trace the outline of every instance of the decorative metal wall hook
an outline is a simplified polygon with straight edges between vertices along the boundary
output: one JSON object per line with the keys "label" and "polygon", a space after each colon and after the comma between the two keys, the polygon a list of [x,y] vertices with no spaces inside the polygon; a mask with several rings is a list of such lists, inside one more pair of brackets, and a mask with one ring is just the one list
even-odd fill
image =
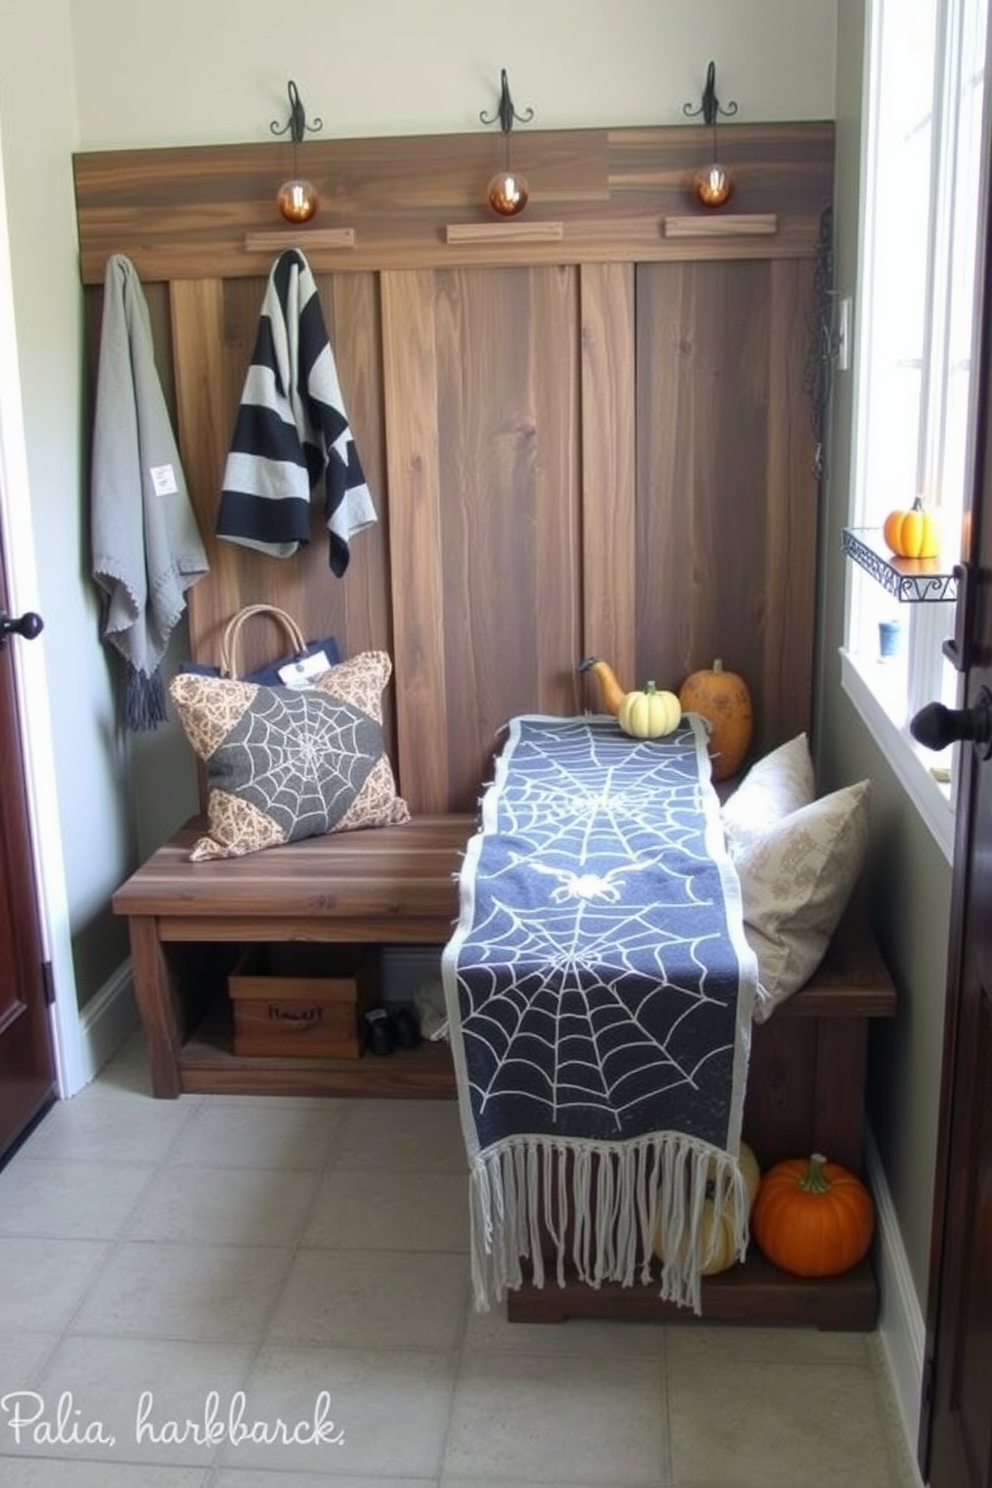
{"label": "decorative metal wall hook", "polygon": [[719,117],[732,117],[739,109],[735,100],[723,107],[716,96],[715,63],[711,60],[708,65],[705,88],[699,106],[694,109],[690,103],[683,104],[683,113],[689,118],[701,118],[712,131],[712,158],[710,163],[696,173],[693,183],[697,200],[706,208],[717,208],[725,204],[733,189],[733,180],[729,170],[719,163],[717,152],[717,121]]}
{"label": "decorative metal wall hook", "polygon": [[479,112],[482,124],[489,125],[499,121],[503,139],[504,168],[491,178],[487,191],[487,201],[496,214],[504,217],[518,215],[526,206],[529,190],[526,178],[510,169],[510,136],[515,122],[528,123],[534,118],[534,108],[529,108],[521,114],[516,111],[509,90],[506,68],[501,70],[501,92],[496,112],[490,116],[485,111]]}
{"label": "decorative metal wall hook", "polygon": [[485,125],[492,125],[499,119],[501,129],[504,134],[509,134],[513,127],[514,122],[527,123],[534,119],[534,108],[529,108],[522,114],[516,112],[509,90],[507,72],[505,68],[501,70],[501,88],[500,97],[496,112],[489,117],[484,110],[480,112],[480,121]]}
{"label": "decorative metal wall hook", "polygon": [[708,65],[705,87],[699,107],[694,108],[688,102],[683,105],[683,113],[690,118],[701,117],[707,125],[715,125],[718,117],[733,117],[738,111],[737,101],[732,101],[725,107],[721,105],[716,95],[715,72],[715,63],[711,60]]}
{"label": "decorative metal wall hook", "polygon": [[297,147],[302,142],[306,132],[315,133],[323,129],[323,121],[318,116],[312,124],[307,123],[304,107],[295,82],[289,79],[288,94],[290,102],[290,115],[288,121],[281,127],[276,120],[270,123],[270,131],[277,136],[289,135],[292,142],[293,166],[293,176],[282,184],[277,195],[277,205],[282,216],[288,221],[296,225],[308,222],[316,213],[319,203],[318,191],[312,182],[298,174]]}
{"label": "decorative metal wall hook", "polygon": [[273,134],[279,136],[289,134],[295,145],[303,140],[305,132],[317,133],[323,129],[323,120],[317,116],[312,124],[307,123],[305,111],[296,84],[292,79],[288,81],[288,93],[290,104],[290,117],[281,127],[276,120],[270,122],[270,129]]}

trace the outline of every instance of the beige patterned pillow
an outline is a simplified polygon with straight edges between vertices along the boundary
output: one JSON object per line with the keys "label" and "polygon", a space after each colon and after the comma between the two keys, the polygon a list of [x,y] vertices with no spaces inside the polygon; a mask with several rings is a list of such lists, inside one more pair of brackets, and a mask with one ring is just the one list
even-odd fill
{"label": "beige patterned pillow", "polygon": [[742,894],[745,935],[758,960],[759,992],[754,1015],[757,1022],[764,1022],[779,1004],[805,984],[820,963],[862,869],[868,840],[870,784],[867,780],[827,795],[787,816],[750,844],[736,862]]}
{"label": "beige patterned pillow", "polygon": [[736,861],[746,848],[778,821],[812,802],[816,795],[814,772],[806,734],[802,733],[765,756],[754,764],[722,808],[721,815],[730,856]]}
{"label": "beige patterned pillow", "polygon": [[170,694],[190,743],[207,768],[209,834],[198,839],[190,855],[192,861],[238,856],[309,836],[407,821],[411,813],[397,793],[382,733],[382,694],[391,674],[391,660],[385,652],[364,653],[328,669],[306,688],[269,687],[237,680],[183,673],[170,683]]}

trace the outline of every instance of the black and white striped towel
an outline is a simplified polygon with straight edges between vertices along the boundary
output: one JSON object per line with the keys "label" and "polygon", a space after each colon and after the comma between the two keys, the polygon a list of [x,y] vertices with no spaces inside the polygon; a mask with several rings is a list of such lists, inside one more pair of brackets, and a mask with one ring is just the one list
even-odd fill
{"label": "black and white striped towel", "polygon": [[277,557],[289,557],[310,540],[310,494],[323,476],[324,514],[330,542],[329,568],[340,577],[348,567],[351,537],[378,520],[348,422],[314,277],[303,253],[292,248],[282,253],[272,267],[263,301],[254,350],[244,386],[226,465],[216,527],[217,536]]}

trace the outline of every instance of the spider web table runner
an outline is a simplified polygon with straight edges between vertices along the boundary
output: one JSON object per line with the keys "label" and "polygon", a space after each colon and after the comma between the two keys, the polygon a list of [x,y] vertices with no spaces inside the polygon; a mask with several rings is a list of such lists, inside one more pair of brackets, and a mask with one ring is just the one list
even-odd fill
{"label": "spider web table runner", "polygon": [[[621,734],[613,718],[524,716],[513,719],[460,873],[460,917],[441,962],[471,1184],[473,1282],[477,1307],[484,1309],[522,1281],[521,1259],[529,1257],[535,1284],[544,1284],[543,1250],[551,1238],[559,1283],[564,1282],[566,1254],[583,1280],[649,1281],[654,1237],[662,1236],[661,1295],[698,1310],[706,1233],[718,1242],[727,1205],[742,1252],[747,1240],[747,1199],[736,1163],[757,969],[743,934],[738,880],[725,848],[701,720],[687,715],[676,734],[643,742]],[[708,1230],[702,1219],[705,1200],[713,1204]]]}

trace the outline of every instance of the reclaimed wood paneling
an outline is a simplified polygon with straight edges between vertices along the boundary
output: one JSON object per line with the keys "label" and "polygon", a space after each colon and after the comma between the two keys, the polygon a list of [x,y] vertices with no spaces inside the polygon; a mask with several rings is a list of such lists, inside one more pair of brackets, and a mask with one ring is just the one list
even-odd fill
{"label": "reclaimed wood paneling", "polygon": [[782,740],[810,727],[815,616],[816,550],[818,524],[818,486],[813,471],[816,450],[809,399],[802,393],[811,338],[815,334],[812,261],[798,261],[772,263],[769,270],[769,344],[774,349],[769,370],[765,570],[769,578],[764,595],[762,676],[763,680],[762,721],[765,739]]}
{"label": "reclaimed wood paneling", "polygon": [[718,658],[749,681],[756,711],[755,753],[809,726],[809,681],[812,662],[812,586],[817,488],[811,469],[812,447],[796,325],[803,326],[802,275],[791,264],[780,278],[777,264],[640,265],[637,280],[637,442],[637,678],[677,689],[686,675]]}
{"label": "reclaimed wood paneling", "polygon": [[404,685],[398,698],[400,771],[404,792],[418,810],[473,809],[502,725],[518,711],[574,712],[579,703],[574,669],[580,634],[579,571],[577,321],[574,270],[512,269],[384,276],[384,320],[387,337],[387,443],[389,455],[397,671]]}
{"label": "reclaimed wood paneling", "polygon": [[399,781],[401,790],[415,812],[449,810],[445,680],[443,579],[441,529],[442,524],[438,445],[438,379],[433,275],[415,271],[382,274],[383,350],[387,458],[390,506],[392,600],[395,614],[394,661],[397,679],[396,691]]}
{"label": "reclaimed wood paneling", "polygon": [[[634,679],[636,669],[636,626],[635,603],[636,569],[636,461],[634,269],[628,264],[584,265],[581,272],[581,349],[583,550],[583,653],[608,659],[622,678]],[[595,710],[601,707],[601,699],[586,692],[583,703]]]}
{"label": "reclaimed wood paneling", "polygon": [[576,273],[570,267],[439,272],[439,335],[445,352],[439,414],[444,508],[443,525],[449,754],[460,763],[450,782],[454,809],[473,809],[504,723],[519,712],[572,713],[579,699],[575,663],[580,640],[578,363]]}
{"label": "reclaimed wood paneling", "polygon": [[[400,788],[416,812],[474,811],[503,724],[516,712],[570,713],[601,704],[575,667],[586,653],[604,655],[627,685],[677,685],[717,656],[748,679],[756,707],[755,753],[809,727],[817,499],[804,363],[814,330],[813,279],[821,210],[831,197],[833,127],[774,125],[721,130],[721,152],[737,183],[727,212],[775,218],[775,233],[720,232],[665,240],[664,217],[692,218],[691,175],[710,147],[709,131],[690,128],[515,134],[514,163],[530,177],[531,201],[523,223],[562,222],[561,240],[487,230],[482,198],[501,143],[484,134],[426,139],[307,142],[304,154],[324,199],[311,238],[274,221],[273,191],[289,166],[277,145],[87,154],[74,161],[92,367],[107,254],[126,252],[146,284],[157,354],[212,572],[189,592],[190,648],[196,660],[217,661],[223,626],[242,605],[264,601],[290,610],[310,638],[335,634],[347,655],[376,646],[394,658],[386,725]],[[380,518],[376,527],[357,536],[345,578],[330,575],[319,485],[314,494],[310,545],[289,561],[269,558],[213,537],[223,468],[269,270],[282,243],[303,247],[315,272],[353,433]],[[283,639],[264,621],[244,631],[244,667],[269,659]],[[326,246],[335,229],[353,229],[353,247]],[[474,228],[467,242],[446,242],[449,226]]]}
{"label": "reclaimed wood paneling", "polygon": [[320,513],[320,535],[311,546],[319,548],[321,586],[327,601],[325,627],[313,634],[333,633],[340,639],[345,655],[371,648],[393,651],[393,625],[390,568],[390,510],[385,441],[386,418],[379,278],[376,274],[335,275],[318,279],[328,332],[351,428],[378,515],[378,523],[355,537],[346,574],[338,580],[329,572],[327,533]]}
{"label": "reclaimed wood paneling", "polygon": [[[777,233],[758,241],[746,234],[704,241],[665,237],[665,216],[709,215],[694,201],[692,175],[711,156],[711,130],[694,125],[637,129],[550,131],[520,129],[513,135],[513,164],[528,177],[530,196],[525,222],[561,222],[562,240],[508,244],[499,240],[447,242],[447,228],[493,222],[486,201],[486,184],[502,158],[502,137],[498,132],[355,140],[308,139],[299,149],[299,167],[317,186],[322,203],[312,223],[296,229],[283,225],[274,201],[279,185],[292,171],[292,151],[286,142],[78,154],[74,168],[83,282],[101,282],[108,253],[124,252],[132,259],[143,281],[257,276],[261,256],[276,253],[280,229],[286,246],[303,246],[316,273],[507,263],[543,264],[742,257],[791,257],[814,252],[820,212],[832,194],[833,124],[727,125],[720,132],[721,159],[734,172],[735,192],[721,216],[776,214]],[[354,232],[353,246],[327,247],[319,235],[338,228]]]}

